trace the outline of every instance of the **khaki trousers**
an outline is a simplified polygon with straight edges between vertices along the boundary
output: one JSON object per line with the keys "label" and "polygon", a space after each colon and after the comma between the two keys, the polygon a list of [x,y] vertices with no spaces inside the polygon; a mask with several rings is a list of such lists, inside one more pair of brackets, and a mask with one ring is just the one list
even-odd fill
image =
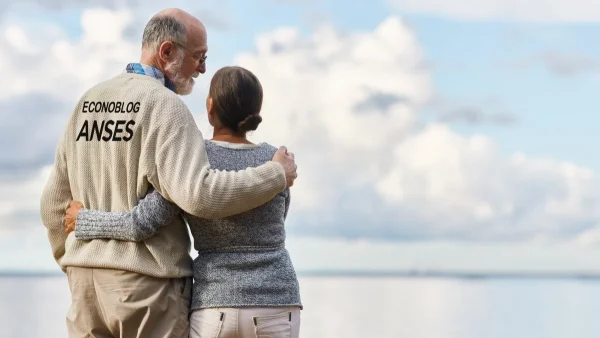
{"label": "khaki trousers", "polygon": [[67,316],[67,326],[70,338],[189,338],[189,312],[191,296],[192,278],[161,279],[126,271],[107,269],[68,267],[67,272],[72,300]]}
{"label": "khaki trousers", "polygon": [[211,308],[195,310],[192,312],[190,320],[190,338],[298,338],[300,329],[300,313],[301,311],[299,307],[247,307],[245,308]]}

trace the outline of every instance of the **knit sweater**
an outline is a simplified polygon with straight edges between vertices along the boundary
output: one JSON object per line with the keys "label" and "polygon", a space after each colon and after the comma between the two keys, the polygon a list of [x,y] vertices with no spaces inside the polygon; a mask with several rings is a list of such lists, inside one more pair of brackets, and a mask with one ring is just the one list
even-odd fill
{"label": "knit sweater", "polygon": [[[298,281],[288,252],[285,248],[285,233],[284,224],[290,204],[290,190],[286,189],[266,204],[242,214],[215,220],[205,219],[186,214],[198,255],[193,264],[195,282],[193,288],[192,309],[215,307],[264,306],[301,306]],[[152,191],[129,212],[106,212],[83,209],[78,214],[75,233],[78,239],[114,238],[129,241],[144,241],[165,230],[162,226],[179,215],[180,208],[163,198],[158,192]],[[256,145],[206,141],[206,149],[211,167],[222,170],[239,170],[260,165],[272,158],[276,148],[264,143]]]}
{"label": "knit sweater", "polygon": [[134,207],[152,186],[166,199],[176,204],[187,213],[208,219],[221,218],[244,212],[266,203],[285,189],[285,172],[280,164],[270,161],[261,166],[240,171],[217,171],[210,168],[203,138],[190,112],[179,96],[165,87],[159,80],[145,75],[125,73],[94,86],[81,97],[68,121],[55,153],[55,162],[41,199],[41,218],[46,227],[54,257],[64,272],[70,266],[120,269],[158,277],[183,277],[192,275],[189,237],[183,219],[179,216],[164,226],[164,230],[145,241],[133,242],[108,239],[78,240],[73,233],[65,235],[63,222],[65,211],[71,200],[81,201],[87,208],[105,211],[127,211]]}

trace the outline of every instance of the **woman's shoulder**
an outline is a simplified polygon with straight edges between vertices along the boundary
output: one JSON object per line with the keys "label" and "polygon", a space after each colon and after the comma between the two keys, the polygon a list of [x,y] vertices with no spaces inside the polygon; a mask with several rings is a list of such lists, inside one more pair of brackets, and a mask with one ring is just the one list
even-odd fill
{"label": "woman's shoulder", "polygon": [[258,143],[259,147],[260,147],[266,151],[268,151],[274,153],[277,151],[278,147],[276,147],[270,144],[265,142],[260,142],[262,143]]}
{"label": "woman's shoulder", "polygon": [[238,144],[206,140],[206,149],[209,161],[213,168],[225,170],[241,170],[246,168],[259,166],[271,160],[277,150],[276,147],[265,142],[254,144]]}
{"label": "woman's shoulder", "polygon": [[206,147],[212,149],[219,149],[242,150],[246,150],[244,151],[252,150],[260,152],[270,152],[275,153],[278,148],[268,143],[264,142],[253,144],[231,143],[230,142],[218,141],[207,139],[205,142]]}

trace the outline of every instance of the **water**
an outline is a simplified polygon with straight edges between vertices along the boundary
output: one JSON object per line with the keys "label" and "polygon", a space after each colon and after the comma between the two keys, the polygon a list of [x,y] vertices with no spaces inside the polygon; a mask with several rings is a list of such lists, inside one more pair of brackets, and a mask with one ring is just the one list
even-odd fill
{"label": "water", "polygon": [[[302,297],[306,308],[302,313],[301,338],[532,338],[600,338],[600,280],[454,279],[418,278],[300,277]],[[12,338],[27,337],[67,337],[65,326],[65,316],[69,303],[69,291],[66,279],[62,277],[1,277],[0,282],[0,337]]]}

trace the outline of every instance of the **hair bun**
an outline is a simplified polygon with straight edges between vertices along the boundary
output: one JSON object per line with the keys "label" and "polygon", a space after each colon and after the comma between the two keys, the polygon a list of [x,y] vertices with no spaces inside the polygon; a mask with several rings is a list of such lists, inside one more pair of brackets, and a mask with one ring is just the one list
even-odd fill
{"label": "hair bun", "polygon": [[258,114],[253,114],[249,115],[243,120],[238,123],[238,126],[239,130],[244,132],[256,130],[258,126],[262,121],[262,117]]}

